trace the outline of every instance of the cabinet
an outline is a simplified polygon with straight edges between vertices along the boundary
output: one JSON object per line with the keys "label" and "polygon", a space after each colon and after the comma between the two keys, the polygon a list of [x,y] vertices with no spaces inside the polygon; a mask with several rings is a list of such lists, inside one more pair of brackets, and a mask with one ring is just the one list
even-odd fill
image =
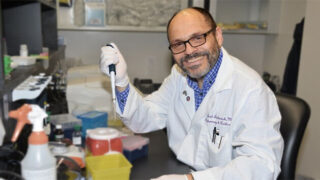
{"label": "cabinet", "polygon": [[19,55],[20,44],[27,44],[29,52],[29,54],[38,54],[42,52],[42,48],[45,47],[49,48],[51,50],[57,50],[57,20],[55,4],[53,3],[49,3],[46,1],[41,1],[37,0],[29,1],[6,0],[2,2],[3,28],[3,36],[5,37],[7,44],[7,50],[9,55]]}
{"label": "cabinet", "polygon": [[[37,54],[41,53],[43,47],[49,47],[49,58],[48,65],[45,65],[43,59],[42,61],[38,61],[33,65],[16,67],[10,74],[10,78],[5,78],[3,74],[3,61],[0,61],[1,69],[0,100],[0,106],[1,118],[6,131],[6,140],[7,142],[12,133],[15,126],[15,121],[9,121],[8,113],[11,109],[15,109],[27,101],[21,100],[12,103],[12,91],[27,78],[32,75],[37,75],[40,73],[45,73],[46,75],[50,75],[58,71],[59,67],[60,61],[64,59],[65,50],[65,46],[58,46],[57,41],[57,25],[56,6],[53,1],[43,0],[1,0],[0,16],[2,17],[0,23],[1,34],[1,39],[5,38],[7,53],[10,55],[19,55],[20,44],[27,44],[29,50],[29,54]],[[4,52],[3,51],[4,41],[1,41],[1,46],[0,51],[1,59],[3,59]],[[41,94],[39,97],[45,99]],[[35,103],[39,101],[36,99]]]}

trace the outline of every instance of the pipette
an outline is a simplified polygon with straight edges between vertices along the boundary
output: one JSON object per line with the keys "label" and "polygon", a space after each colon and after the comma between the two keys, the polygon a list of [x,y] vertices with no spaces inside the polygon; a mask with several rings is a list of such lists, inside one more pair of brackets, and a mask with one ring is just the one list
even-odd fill
{"label": "pipette", "polygon": [[[111,84],[112,94],[113,110],[113,115],[115,121],[116,119],[116,102],[115,87],[115,75],[116,73],[115,64],[110,64],[109,67],[110,78]],[[110,47],[114,48],[111,44],[107,44],[106,46],[110,46]]]}

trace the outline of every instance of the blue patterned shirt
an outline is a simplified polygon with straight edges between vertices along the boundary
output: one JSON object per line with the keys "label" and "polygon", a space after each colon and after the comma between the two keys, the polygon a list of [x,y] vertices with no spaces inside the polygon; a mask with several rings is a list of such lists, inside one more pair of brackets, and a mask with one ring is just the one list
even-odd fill
{"label": "blue patterned shirt", "polygon": [[130,86],[128,85],[126,89],[124,91],[120,92],[116,89],[116,95],[119,106],[120,109],[122,113],[123,113],[125,105],[126,105],[127,98],[129,94]]}
{"label": "blue patterned shirt", "polygon": [[193,79],[188,76],[187,81],[189,86],[194,90],[195,104],[195,110],[197,110],[209,90],[214,83],[220,67],[222,61],[223,55],[222,50],[220,50],[220,53],[217,61],[213,68],[206,74],[204,78],[203,83],[202,89],[200,89],[198,85],[197,80]]}
{"label": "blue patterned shirt", "polygon": [[[200,89],[196,80],[191,78],[188,75],[187,79],[188,85],[194,90],[195,104],[195,109],[197,110],[199,107],[205,96],[211,87],[214,83],[219,70],[220,66],[222,62],[223,54],[221,49],[220,52],[220,53],[217,61],[213,68],[205,75],[203,83],[203,87],[204,88]],[[123,112],[125,107],[130,88],[130,86],[126,86],[128,87],[122,92],[120,92],[116,90],[116,94],[118,102],[121,112]]]}

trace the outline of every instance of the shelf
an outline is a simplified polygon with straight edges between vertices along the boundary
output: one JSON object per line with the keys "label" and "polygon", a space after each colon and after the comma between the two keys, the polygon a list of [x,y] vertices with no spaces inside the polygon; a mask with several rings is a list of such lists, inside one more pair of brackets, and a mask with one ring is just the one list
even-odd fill
{"label": "shelf", "polygon": [[238,30],[223,30],[223,34],[251,34],[255,35],[253,34],[262,35],[274,35],[277,33],[266,31],[268,30],[256,30],[244,29],[240,29]]}
{"label": "shelf", "polygon": [[[166,27],[144,27],[124,26],[116,26],[96,27],[91,27],[85,26],[81,27],[71,26],[62,26],[58,27],[58,30],[63,31],[115,31],[120,32],[118,31],[129,32],[166,32]],[[274,35],[277,33],[264,30],[256,30],[244,29],[240,29],[238,30],[223,30],[223,33],[226,34],[248,34],[267,35]]]}
{"label": "shelf", "polygon": [[38,2],[40,2],[45,5],[52,8],[56,9],[56,5],[55,2],[49,2],[42,0],[38,0]]}
{"label": "shelf", "polygon": [[3,8],[5,8],[17,6],[23,5],[25,4],[38,2],[46,6],[51,8],[56,9],[56,5],[55,2],[49,2],[45,0],[2,0],[2,2],[1,2],[3,6]]}
{"label": "shelf", "polygon": [[43,47],[47,47],[51,50],[57,50],[57,26],[56,9],[51,7],[47,6],[48,2],[46,1],[21,1],[14,0],[2,3],[8,7],[2,10],[2,14],[3,22],[2,20],[3,36],[6,40],[7,50],[8,55],[15,55],[19,54],[20,44],[26,44],[28,47],[29,54],[37,54],[41,53]]}
{"label": "shelf", "polygon": [[33,65],[25,66],[21,66],[14,69],[10,74],[10,78],[5,80],[5,84],[4,89],[5,92],[9,92],[17,86],[28,77],[31,75],[33,75],[39,73],[44,69],[42,64],[43,63],[38,61]]}
{"label": "shelf", "polygon": [[[20,66],[14,69],[10,74],[10,78],[5,80],[4,84],[3,93],[11,94],[11,92],[11,91],[27,78],[32,75],[38,75],[39,73],[43,73],[43,72],[49,75],[53,73],[57,70],[58,66],[58,61],[64,58],[65,48],[65,46],[60,46],[58,50],[50,54],[49,59],[49,65],[47,69],[44,66],[44,62],[42,61],[48,61],[48,60],[38,60],[35,64],[26,66]],[[11,95],[9,97],[9,101],[11,101]]]}
{"label": "shelf", "polygon": [[84,26],[80,27],[74,26],[60,26],[59,25],[58,30],[75,31],[128,31],[147,32],[166,32],[166,27],[150,27],[132,26],[112,26],[96,27]]}
{"label": "shelf", "polygon": [[225,31],[225,33],[236,34],[277,34],[279,29],[279,19],[281,12],[281,0],[278,1],[270,0],[213,0],[211,6],[210,11],[213,15],[216,21],[217,22],[222,23],[228,25],[239,24],[237,23],[244,24],[249,23],[258,24],[262,22],[266,23],[267,25],[266,29],[256,30],[252,29],[248,29],[232,30]]}

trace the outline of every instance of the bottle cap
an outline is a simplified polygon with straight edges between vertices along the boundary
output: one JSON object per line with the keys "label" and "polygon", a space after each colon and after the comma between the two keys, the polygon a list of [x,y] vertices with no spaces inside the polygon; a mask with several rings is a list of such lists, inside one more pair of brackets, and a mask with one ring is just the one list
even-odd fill
{"label": "bottle cap", "polygon": [[27,45],[25,44],[21,44],[20,47],[22,49],[27,49]]}
{"label": "bottle cap", "polygon": [[108,140],[119,137],[120,134],[118,130],[113,128],[96,128],[94,129],[88,129],[87,132],[87,136],[93,139],[100,140]]}
{"label": "bottle cap", "polygon": [[61,124],[57,124],[56,127],[56,129],[62,129],[62,125]]}
{"label": "bottle cap", "polygon": [[79,131],[80,131],[81,128],[80,125],[75,125],[74,128],[74,130]]}

